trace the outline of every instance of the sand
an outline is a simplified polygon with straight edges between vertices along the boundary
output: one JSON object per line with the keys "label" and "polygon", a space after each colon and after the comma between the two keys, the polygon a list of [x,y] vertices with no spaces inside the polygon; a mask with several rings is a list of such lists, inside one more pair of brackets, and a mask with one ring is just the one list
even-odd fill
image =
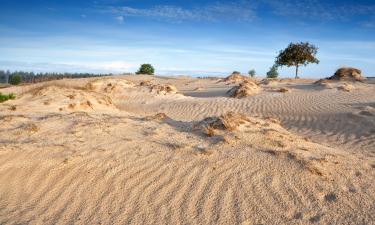
{"label": "sand", "polygon": [[[0,224],[375,224],[375,85],[369,82],[351,83],[351,91],[339,90],[345,83],[333,82],[328,89],[312,80],[274,80],[271,85],[259,83],[263,90],[256,95],[238,99],[229,97],[227,91],[239,84],[225,82],[219,79],[201,79],[185,77],[115,76],[111,78],[62,80],[2,89],[2,93],[16,93],[18,99],[0,103]],[[283,87],[289,91],[280,92]]]}

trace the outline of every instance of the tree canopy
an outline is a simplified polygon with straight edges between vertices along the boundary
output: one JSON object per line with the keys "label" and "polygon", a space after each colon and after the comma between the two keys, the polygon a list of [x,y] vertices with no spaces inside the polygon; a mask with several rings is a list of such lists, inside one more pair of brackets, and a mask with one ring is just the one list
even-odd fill
{"label": "tree canopy", "polygon": [[253,69],[252,69],[248,72],[249,76],[254,77],[256,75],[256,71]]}
{"label": "tree canopy", "polygon": [[142,64],[139,69],[136,73],[136,74],[140,74],[153,75],[155,71],[153,66],[150,64]]}
{"label": "tree canopy", "polygon": [[277,65],[273,65],[267,73],[267,78],[277,78],[279,74],[278,73]]}
{"label": "tree canopy", "polygon": [[276,58],[275,64],[279,66],[285,66],[289,67],[294,66],[296,67],[296,74],[295,78],[299,78],[298,75],[298,69],[301,65],[305,66],[310,63],[314,63],[318,64],[320,62],[319,61],[316,57],[317,51],[319,49],[315,46],[307,42],[302,42],[298,43],[290,43],[288,47],[285,49],[279,52],[279,54]]}
{"label": "tree canopy", "polygon": [[14,74],[16,75],[12,75],[9,79],[9,84],[14,85],[19,85],[22,81],[22,77],[18,74]]}

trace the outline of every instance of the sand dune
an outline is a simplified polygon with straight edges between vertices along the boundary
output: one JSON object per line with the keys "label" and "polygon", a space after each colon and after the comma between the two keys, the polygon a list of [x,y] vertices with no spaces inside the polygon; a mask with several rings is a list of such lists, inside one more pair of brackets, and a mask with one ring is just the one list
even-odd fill
{"label": "sand dune", "polygon": [[[258,95],[237,99],[227,97],[226,92],[236,84],[228,84],[214,79],[172,78],[137,76],[125,76],[101,79],[64,80],[27,86],[1,89],[4,93],[12,91],[17,94],[18,99],[0,104],[0,224],[364,224],[372,224],[375,219],[375,100],[375,85],[352,83],[355,88],[352,92],[321,88],[312,82],[278,81],[277,89],[266,84]],[[161,94],[138,84],[147,79],[152,85],[177,87],[170,94]],[[283,87],[294,90],[284,93],[274,91]]]}

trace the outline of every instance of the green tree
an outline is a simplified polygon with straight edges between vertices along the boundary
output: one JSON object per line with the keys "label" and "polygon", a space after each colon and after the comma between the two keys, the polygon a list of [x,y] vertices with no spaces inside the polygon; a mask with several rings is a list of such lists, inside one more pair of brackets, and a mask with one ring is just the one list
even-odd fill
{"label": "green tree", "polygon": [[142,74],[153,75],[155,71],[153,66],[150,64],[142,64],[138,71],[137,70],[136,74]]}
{"label": "green tree", "polygon": [[305,66],[310,63],[314,63],[318,64],[320,62],[319,61],[316,57],[317,52],[318,48],[316,46],[312,45],[307,42],[302,42],[298,43],[290,43],[288,47],[285,49],[279,52],[279,54],[276,58],[275,64],[279,66],[285,66],[289,67],[294,66],[296,67],[295,78],[299,78],[298,74],[298,70],[301,65]]}
{"label": "green tree", "polygon": [[254,77],[256,75],[256,71],[253,69],[252,69],[248,72],[249,76]]}
{"label": "green tree", "polygon": [[12,75],[9,79],[9,84],[14,85],[19,85],[22,81],[22,77],[18,74],[14,74],[16,75]]}
{"label": "green tree", "polygon": [[279,74],[278,73],[277,65],[273,65],[267,73],[267,78],[277,78]]}

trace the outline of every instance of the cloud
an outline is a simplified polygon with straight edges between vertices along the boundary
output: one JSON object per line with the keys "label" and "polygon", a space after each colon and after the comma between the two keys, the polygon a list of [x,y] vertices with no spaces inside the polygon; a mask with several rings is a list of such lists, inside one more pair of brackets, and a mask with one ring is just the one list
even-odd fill
{"label": "cloud", "polygon": [[122,16],[118,16],[114,18],[116,19],[116,21],[121,24],[124,22],[124,17]]}
{"label": "cloud", "polygon": [[358,3],[349,4],[345,3],[324,1],[318,0],[288,0],[284,1],[274,0],[261,0],[264,4],[269,6],[273,12],[273,13],[281,16],[294,17],[298,19],[328,20],[344,20],[351,19],[357,16],[368,16],[370,17],[375,15],[375,5],[358,4]]}
{"label": "cloud", "polygon": [[121,61],[89,62],[67,62],[63,63],[43,62],[36,62],[14,61],[0,61],[0,70],[8,70],[8,69],[13,71],[18,70],[40,72],[79,72],[102,73],[121,73],[135,70],[136,65]]}
{"label": "cloud", "polygon": [[365,17],[370,18],[375,17],[375,4],[351,3],[350,4],[338,2],[317,0],[287,0],[283,1],[277,0],[237,0],[229,2],[219,2],[207,4],[203,4],[189,7],[184,7],[177,5],[157,5],[146,8],[142,8],[132,7],[128,5],[122,6],[105,6],[103,12],[114,14],[118,16],[129,17],[140,17],[164,20],[175,22],[190,21],[205,21],[209,22],[228,21],[252,22],[259,16],[272,14],[284,17],[294,18],[298,20],[308,20],[326,21],[339,20],[341,21],[350,20],[356,17],[362,21],[362,25],[366,27],[372,27],[373,23],[367,22]]}
{"label": "cloud", "polygon": [[127,6],[119,7],[110,7],[104,11],[113,13],[120,16],[131,17],[147,17],[180,22],[183,21],[217,21],[228,20],[247,21],[251,21],[255,19],[255,13],[253,9],[253,5],[246,1],[243,1],[235,3],[218,3],[192,8],[183,8],[179,6],[169,5],[159,5],[149,8],[136,8]]}

